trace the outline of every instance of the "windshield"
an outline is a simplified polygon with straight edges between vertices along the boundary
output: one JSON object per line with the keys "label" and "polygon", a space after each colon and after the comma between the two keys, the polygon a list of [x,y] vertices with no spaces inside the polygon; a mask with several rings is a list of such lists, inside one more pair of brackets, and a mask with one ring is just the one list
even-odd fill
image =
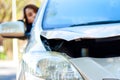
{"label": "windshield", "polygon": [[48,4],[45,11],[43,23],[43,29],[50,29],[59,28],[68,27],[75,24],[83,24],[92,22],[107,21],[115,21],[120,20],[120,0],[49,0]]}

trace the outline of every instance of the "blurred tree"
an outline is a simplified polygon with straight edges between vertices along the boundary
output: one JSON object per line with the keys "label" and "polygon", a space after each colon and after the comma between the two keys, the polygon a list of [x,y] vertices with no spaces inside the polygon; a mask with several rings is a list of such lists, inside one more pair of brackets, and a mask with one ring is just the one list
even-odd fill
{"label": "blurred tree", "polygon": [[12,18],[12,10],[11,9],[12,3],[11,2],[13,1],[7,0],[0,0],[0,17],[1,15],[0,19],[0,23],[6,21],[10,21]]}
{"label": "blurred tree", "polygon": [[[10,0],[0,0],[0,23],[7,21],[11,21],[12,19],[12,1]],[[22,12],[25,5],[30,4],[34,4],[38,6],[39,8],[40,4],[40,0],[16,0],[17,7],[16,5],[17,9],[17,19],[21,19],[23,14]]]}

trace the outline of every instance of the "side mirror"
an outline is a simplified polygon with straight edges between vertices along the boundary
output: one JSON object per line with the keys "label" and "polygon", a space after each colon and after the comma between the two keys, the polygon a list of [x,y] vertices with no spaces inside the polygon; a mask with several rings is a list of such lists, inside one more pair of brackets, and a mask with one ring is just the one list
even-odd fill
{"label": "side mirror", "polygon": [[2,36],[4,38],[19,38],[24,37],[25,29],[24,23],[20,21],[14,21],[12,22],[5,22],[0,24],[0,36]]}

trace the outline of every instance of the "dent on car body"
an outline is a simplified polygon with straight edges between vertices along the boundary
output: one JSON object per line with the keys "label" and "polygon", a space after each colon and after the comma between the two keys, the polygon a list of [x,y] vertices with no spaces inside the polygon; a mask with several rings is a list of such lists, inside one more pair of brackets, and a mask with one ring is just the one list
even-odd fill
{"label": "dent on car body", "polygon": [[115,80],[113,79],[118,80],[120,79],[120,69],[119,65],[120,67],[119,61],[120,63],[120,57],[108,58],[94,58],[84,57],[82,58],[78,58],[69,60],[71,61],[71,62],[78,70],[87,80],[106,80],[104,79],[109,80]]}
{"label": "dent on car body", "polygon": [[57,29],[50,30],[44,31],[42,31],[41,35],[48,39],[63,39],[68,41],[80,38],[103,38],[110,37],[119,36],[120,34],[120,30],[119,26],[120,28],[120,23],[115,23],[117,24],[105,24],[97,25],[83,26],[72,27]]}

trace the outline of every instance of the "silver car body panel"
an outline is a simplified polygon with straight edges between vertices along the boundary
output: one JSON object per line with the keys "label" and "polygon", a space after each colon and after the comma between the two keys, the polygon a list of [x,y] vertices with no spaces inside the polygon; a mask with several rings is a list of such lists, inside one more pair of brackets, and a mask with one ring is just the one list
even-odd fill
{"label": "silver car body panel", "polygon": [[45,8],[47,4],[48,0],[44,0],[41,5],[41,9],[40,7],[39,10],[36,16],[35,20],[33,24],[33,27],[31,31],[31,36],[29,40],[27,47],[26,45],[25,53],[28,53],[32,51],[39,51],[37,50],[42,51],[46,51],[46,49],[44,47],[40,38],[40,34],[42,30],[42,23],[41,25],[43,17]]}
{"label": "silver car body panel", "polygon": [[85,78],[88,80],[106,80],[104,79],[109,80],[115,80],[113,79],[118,80],[120,79],[120,57],[110,58],[92,58],[84,57],[82,58],[70,59],[71,62],[78,70],[84,77]]}
{"label": "silver car body panel", "polygon": [[106,24],[96,25],[82,26],[72,27],[62,28],[50,30],[46,30],[42,31],[41,35],[48,39],[63,39],[68,41],[79,38],[103,38],[108,37],[119,36],[120,34],[120,30],[119,26],[120,28],[120,23],[115,23],[117,24],[113,23],[115,24]]}

